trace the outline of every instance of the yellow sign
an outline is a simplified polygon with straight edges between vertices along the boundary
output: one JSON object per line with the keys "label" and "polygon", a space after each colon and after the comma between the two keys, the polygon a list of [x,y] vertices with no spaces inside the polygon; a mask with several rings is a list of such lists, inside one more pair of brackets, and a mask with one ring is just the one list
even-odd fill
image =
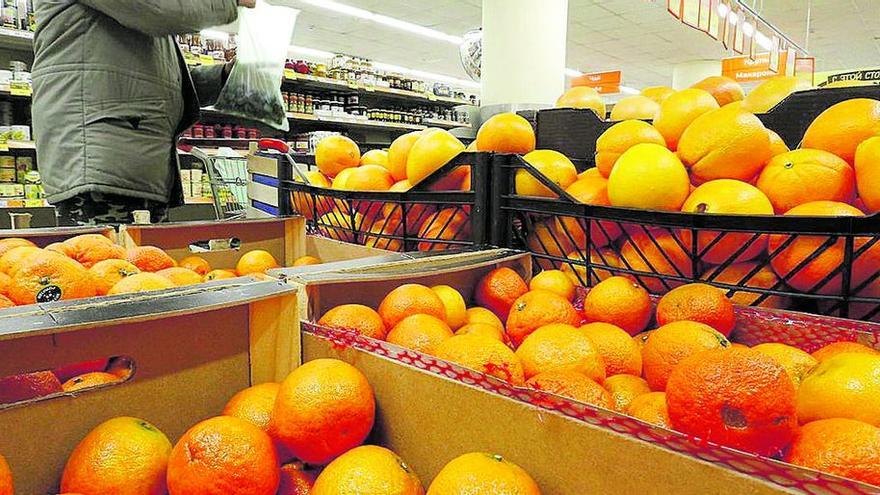
{"label": "yellow sign", "polygon": [[284,78],[287,79],[292,80],[297,79],[297,72],[292,69],[284,69]]}
{"label": "yellow sign", "polygon": [[5,143],[0,143],[0,151],[4,152],[8,152],[9,151],[9,147],[8,143],[3,142]]}
{"label": "yellow sign", "polygon": [[12,96],[23,96],[28,97],[32,96],[32,87],[30,83],[25,81],[11,81],[10,84],[10,92]]}
{"label": "yellow sign", "polygon": [[215,62],[214,58],[208,55],[199,55],[199,60],[202,65],[213,65],[216,63]]}

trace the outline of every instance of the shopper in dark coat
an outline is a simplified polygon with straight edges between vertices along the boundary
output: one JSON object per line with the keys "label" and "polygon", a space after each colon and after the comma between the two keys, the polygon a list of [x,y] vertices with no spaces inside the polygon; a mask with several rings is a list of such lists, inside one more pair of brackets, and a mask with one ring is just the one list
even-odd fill
{"label": "shopper in dark coat", "polygon": [[198,67],[189,72],[173,36],[233,22],[237,17],[238,6],[254,7],[254,0],[35,0],[36,16],[33,117],[38,165],[49,202],[55,205],[64,224],[130,223],[133,210],[151,210],[154,222],[163,219],[168,207],[182,202],[175,141],[178,136],[198,119],[200,106],[214,104],[229,68],[224,65]]}

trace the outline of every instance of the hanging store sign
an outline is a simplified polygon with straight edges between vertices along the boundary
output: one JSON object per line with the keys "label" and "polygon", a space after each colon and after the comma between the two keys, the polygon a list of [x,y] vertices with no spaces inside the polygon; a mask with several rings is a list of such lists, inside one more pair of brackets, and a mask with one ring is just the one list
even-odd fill
{"label": "hanging store sign", "polygon": [[741,56],[722,59],[722,75],[731,78],[738,82],[749,82],[765,80],[785,73],[787,65],[788,55],[785,51],[779,54],[776,70],[775,71],[773,65],[774,60],[770,53],[765,53],[757,54],[753,57],[749,56]]}
{"label": "hanging store sign", "polygon": [[621,71],[610,71],[597,73],[585,74],[572,80],[572,86],[584,86],[594,88],[601,94],[612,94],[619,93],[622,80],[622,75]]}
{"label": "hanging store sign", "polygon": [[848,81],[857,81],[875,84],[880,84],[880,68],[875,68],[873,69],[859,70],[843,72],[828,75],[826,81],[820,83],[821,86],[837,82]]}

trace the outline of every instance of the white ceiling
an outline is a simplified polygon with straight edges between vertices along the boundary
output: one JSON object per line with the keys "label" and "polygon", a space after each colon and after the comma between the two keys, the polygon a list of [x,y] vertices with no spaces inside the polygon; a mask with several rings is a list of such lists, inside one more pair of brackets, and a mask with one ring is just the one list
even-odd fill
{"label": "white ceiling", "polygon": [[[636,88],[660,84],[671,84],[673,66],[677,63],[701,59],[716,59],[727,56],[720,44],[674,19],[665,9],[666,0],[569,0],[568,67],[588,72],[621,69],[624,84]],[[400,31],[393,28],[329,11],[295,0],[282,0],[278,2],[294,6],[302,11],[294,38],[295,45],[332,52],[341,52],[362,56],[386,63],[466,79],[455,45]],[[812,22],[808,49],[817,59],[817,71],[880,65],[880,0],[812,0]],[[460,35],[480,25],[482,0],[338,0],[342,3],[435,29],[449,34]],[[806,21],[808,0],[750,0],[758,11],[802,46],[806,44]]]}

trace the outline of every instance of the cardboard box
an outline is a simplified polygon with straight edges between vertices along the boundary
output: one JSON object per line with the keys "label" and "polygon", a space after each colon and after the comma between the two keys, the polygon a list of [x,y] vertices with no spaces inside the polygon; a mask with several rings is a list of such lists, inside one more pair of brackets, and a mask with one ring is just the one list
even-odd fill
{"label": "cardboard box", "polygon": [[11,238],[23,238],[31,241],[40,247],[45,247],[53,243],[62,242],[75,236],[87,234],[98,234],[106,236],[115,242],[118,238],[115,229],[108,226],[102,227],[70,227],[40,228],[16,230],[7,229],[5,230],[0,230],[0,239]]}
{"label": "cardboard box", "polygon": [[[535,478],[546,495],[612,494],[754,494],[807,493],[870,493],[869,486],[706,444],[665,429],[650,426],[628,417],[539,392],[520,389],[478,373],[384,343],[346,333],[337,339],[306,323],[302,337],[304,361],[327,357],[344,360],[363,370],[376,392],[379,413],[372,440],[393,449],[416,471],[427,486],[445,463],[461,454],[474,451],[498,453],[519,464]],[[324,273],[300,278],[301,300],[306,293],[308,307],[299,309],[304,318],[313,321],[337,304],[358,303],[376,307],[387,292],[404,283],[447,284],[457,288],[468,301],[476,281],[496,266],[509,266],[527,278],[532,267],[529,256],[499,250],[456,263],[450,257],[437,263],[432,260],[399,262],[354,273]]]}
{"label": "cardboard box", "polygon": [[134,360],[134,375],[126,382],[71,394],[62,394],[0,409],[0,449],[13,470],[17,493],[31,495],[56,494],[63,467],[72,449],[88,432],[103,421],[119,416],[135,416],[157,425],[173,442],[196,422],[219,414],[231,395],[253,384],[277,380],[290,373],[294,350],[299,350],[299,337],[295,325],[295,290],[280,282],[254,283],[245,279],[164,292],[18,308],[0,314],[0,376],[7,376],[115,356],[127,356]]}
{"label": "cardboard box", "polygon": [[159,224],[143,226],[131,225],[121,227],[120,236],[121,244],[128,247],[151,245],[165,250],[172,258],[179,260],[187,256],[196,255],[203,257],[215,268],[234,268],[241,255],[251,250],[260,249],[270,252],[282,266],[291,266],[296,259],[308,255],[315,256],[325,262],[330,262],[386,255],[387,251],[337,241],[320,237],[305,235],[305,219],[299,217],[289,217],[217,222],[202,222]]}

